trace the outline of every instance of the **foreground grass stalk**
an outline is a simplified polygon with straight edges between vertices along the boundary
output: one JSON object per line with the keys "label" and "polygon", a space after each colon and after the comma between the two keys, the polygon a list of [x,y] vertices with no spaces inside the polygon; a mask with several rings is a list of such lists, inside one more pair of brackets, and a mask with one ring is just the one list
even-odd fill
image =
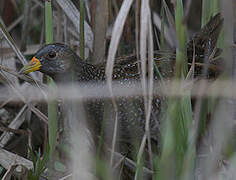
{"label": "foreground grass stalk", "polygon": [[[48,101],[48,124],[49,142],[50,150],[49,155],[50,153],[50,158],[52,161],[53,156],[54,148],[55,150],[55,145],[58,129],[58,108],[57,101],[53,100],[55,101]],[[51,1],[49,0],[47,1],[45,1],[45,24],[46,40],[46,44],[52,43],[53,41],[53,33],[52,14],[52,10]],[[56,85],[50,77],[47,77],[47,81],[49,88],[54,89]]]}
{"label": "foreground grass stalk", "polygon": [[[164,118],[165,126],[163,133],[163,145],[161,158],[160,165],[160,179],[173,179],[175,176],[175,179],[179,179],[181,175],[183,168],[183,162],[184,158],[188,145],[188,129],[190,124],[192,120],[192,113],[190,93],[189,91],[186,91],[186,95],[180,98],[173,97],[168,99],[168,108],[166,114]],[[186,25],[182,23],[184,15],[183,14],[183,5],[182,0],[177,0],[177,4],[175,13],[176,31],[177,38],[176,59],[176,63],[175,78],[181,80],[185,79],[187,72],[187,59],[186,36]],[[172,86],[172,91],[182,91],[180,82]]]}
{"label": "foreground grass stalk", "polygon": [[[188,131],[190,124],[192,120],[192,111],[191,102],[190,91],[186,90],[186,96],[180,97],[182,98],[173,99],[174,103],[176,106],[172,113],[171,111],[170,113],[171,117],[171,121],[173,121],[175,137],[175,149],[177,158],[177,173],[179,176],[183,169],[183,163],[184,157],[188,147]],[[178,43],[176,51],[176,73],[175,75],[176,79],[185,79],[188,72],[187,68],[187,49],[186,45],[187,39],[186,35],[187,29],[185,24],[183,24],[183,21],[184,13],[182,0],[178,0],[177,2],[177,6],[175,14],[176,28],[177,39]],[[181,89],[181,85],[179,84],[176,88],[177,91],[182,91]],[[173,89],[175,89],[174,86]],[[170,103],[173,104],[173,102]]]}

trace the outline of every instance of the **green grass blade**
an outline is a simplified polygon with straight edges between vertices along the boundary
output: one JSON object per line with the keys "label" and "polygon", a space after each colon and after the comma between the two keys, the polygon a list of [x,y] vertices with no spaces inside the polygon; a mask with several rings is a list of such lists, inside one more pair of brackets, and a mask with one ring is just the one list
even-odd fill
{"label": "green grass blade", "polygon": [[175,14],[176,28],[177,41],[176,56],[176,78],[181,78],[186,77],[187,73],[187,54],[186,50],[187,50],[186,46],[187,36],[186,38],[187,30],[186,25],[182,23],[183,21],[183,5],[182,0],[178,0]]}
{"label": "green grass blade", "polygon": [[[184,97],[173,97],[169,98],[168,103],[168,108],[163,119],[165,123],[163,133],[163,144],[161,157],[160,162],[160,172],[158,176],[161,179],[178,179],[181,177],[181,173],[183,169],[183,165],[185,153],[188,148],[188,129],[191,123],[192,119],[192,108],[191,103],[190,92],[186,91]],[[177,40],[176,57],[176,61],[175,78],[182,80],[186,78],[187,72],[187,50],[186,43],[187,39],[186,35],[187,29],[185,24],[183,24],[183,19],[184,15],[183,6],[182,0],[177,0],[175,15],[175,19]],[[172,87],[172,91],[183,91],[179,82]]]}
{"label": "green grass blade", "polygon": [[52,43],[53,41],[53,30],[52,15],[52,9],[51,2],[52,1],[49,0],[45,1],[45,26],[46,38],[45,36],[46,40],[46,44]]}
{"label": "green grass blade", "polygon": [[[55,144],[58,130],[58,106],[57,101],[49,101],[48,104],[48,121],[49,119],[48,126],[49,139],[50,155],[50,159],[52,159],[53,153],[55,148]],[[52,43],[53,41],[53,31],[52,14],[52,10],[51,1],[49,0],[47,1],[45,1],[45,24],[46,40],[46,44]],[[55,85],[56,86],[52,79],[49,76],[48,79],[47,78],[49,88],[55,89]]]}

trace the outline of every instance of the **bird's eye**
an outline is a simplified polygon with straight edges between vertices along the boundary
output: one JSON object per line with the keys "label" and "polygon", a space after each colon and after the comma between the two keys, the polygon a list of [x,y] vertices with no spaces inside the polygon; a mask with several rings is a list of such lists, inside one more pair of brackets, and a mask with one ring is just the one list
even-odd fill
{"label": "bird's eye", "polygon": [[56,56],[56,52],[55,51],[51,51],[48,53],[48,57],[51,59],[55,58]]}

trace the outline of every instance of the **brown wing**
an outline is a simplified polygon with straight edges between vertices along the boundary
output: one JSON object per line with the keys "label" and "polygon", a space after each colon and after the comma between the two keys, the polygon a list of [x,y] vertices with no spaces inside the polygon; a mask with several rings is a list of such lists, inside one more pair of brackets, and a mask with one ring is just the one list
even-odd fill
{"label": "brown wing", "polygon": [[[217,41],[219,37],[219,35],[223,25],[223,19],[220,13],[218,13],[218,14],[211,18],[209,22],[202,28],[200,32],[196,33],[192,39],[188,42],[187,47],[188,58],[190,61],[193,54],[194,44],[195,46],[196,61],[198,61],[203,62],[204,56],[207,50],[207,52],[210,56],[214,50],[216,46]],[[218,49],[215,54],[218,55],[220,54],[220,50]]]}

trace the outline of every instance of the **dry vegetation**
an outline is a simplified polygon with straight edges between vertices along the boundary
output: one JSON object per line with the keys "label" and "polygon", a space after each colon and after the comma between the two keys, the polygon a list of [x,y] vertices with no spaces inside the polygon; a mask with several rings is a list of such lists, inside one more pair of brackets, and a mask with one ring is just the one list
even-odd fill
{"label": "dry vegetation", "polygon": [[[236,87],[234,83],[235,75],[235,34],[236,5],[234,1],[206,0],[202,1],[162,0],[55,0],[0,0],[0,179],[104,179],[235,179],[236,158],[235,154],[235,98]],[[67,44],[85,61],[98,66],[103,64],[105,68],[106,83],[92,85],[88,83],[80,84],[76,83],[72,86],[57,86],[47,77],[38,71],[25,76],[18,73],[21,67],[31,59],[37,50],[44,45],[53,42],[59,42]],[[122,111],[126,110],[125,118],[136,119],[130,116],[139,110],[134,97],[142,97],[142,108],[143,136],[125,144],[119,142],[120,128],[119,116],[123,116]],[[91,132],[91,128],[87,126],[86,113],[83,108],[81,101],[98,99],[104,101],[101,130],[99,134]],[[132,64],[134,59],[138,60],[140,79],[132,83],[125,81],[113,82],[116,65]],[[200,37],[208,43],[201,41],[196,44],[198,36],[194,36],[214,16],[220,12],[224,20],[223,30],[219,38],[214,36],[207,36],[221,29],[213,28],[213,32],[208,34],[200,33]],[[63,108],[67,102],[72,102],[72,115],[67,112]],[[71,128],[63,133],[62,130],[66,120],[73,123]],[[152,131],[152,121],[155,116],[158,121],[158,131]],[[119,103],[125,101],[125,108],[121,110]],[[171,62],[172,71],[166,66],[166,62]],[[197,37],[192,42],[190,37]],[[214,39],[218,40],[216,48]]]}

